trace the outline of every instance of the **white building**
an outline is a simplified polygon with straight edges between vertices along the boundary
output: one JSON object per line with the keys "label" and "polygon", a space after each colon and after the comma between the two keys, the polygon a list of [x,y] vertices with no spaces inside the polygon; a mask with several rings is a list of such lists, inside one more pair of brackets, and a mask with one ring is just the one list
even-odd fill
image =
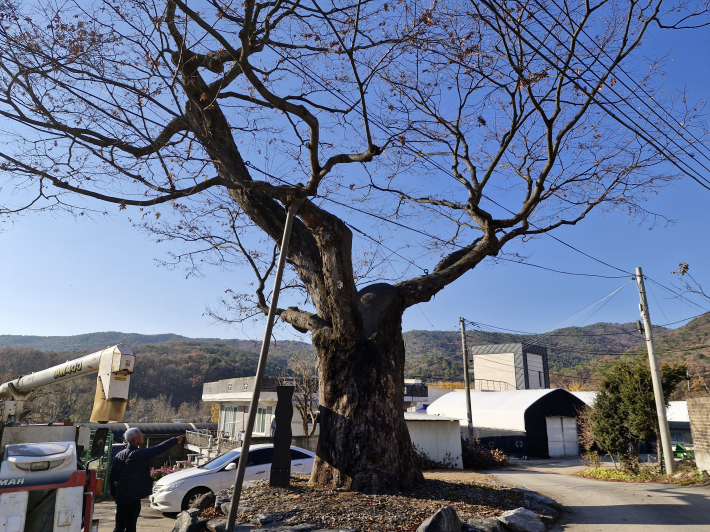
{"label": "white building", "polygon": [[[503,450],[507,454],[542,458],[579,455],[576,417],[578,411],[585,403],[568,391],[560,389],[543,389],[541,390],[515,390],[492,393],[470,392],[472,414],[473,436],[489,446]],[[459,420],[461,432],[465,433],[467,420],[466,391],[457,390],[441,397],[430,405],[427,410],[428,414],[442,416]]]}
{"label": "white building", "polygon": [[[243,432],[247,422],[254,384],[255,377],[227,379],[203,384],[202,400],[206,402],[219,403],[220,407],[218,426],[218,432],[222,435],[231,439],[239,439],[239,434]],[[276,388],[278,384],[278,378],[265,377],[262,382],[255,425],[253,435],[266,437],[271,436],[271,429],[277,398]],[[294,404],[293,417],[291,423],[292,435],[297,436],[305,435],[299,412]],[[317,392],[314,397],[314,405],[317,413],[318,399]],[[319,434],[317,425],[315,434]],[[311,428],[309,423],[309,433]]]}
{"label": "white building", "polygon": [[543,347],[519,343],[503,344],[471,346],[468,351],[472,359],[471,370],[471,379],[475,389],[483,391],[499,391],[533,389],[548,389],[550,385],[547,355],[547,350]]}
{"label": "white building", "polygon": [[426,454],[429,459],[452,466],[456,469],[463,469],[460,424],[457,419],[412,412],[405,412],[405,419],[412,443],[417,450]]}
{"label": "white building", "polygon": [[[255,377],[227,379],[203,384],[202,401],[220,404],[217,432],[187,433],[187,447],[197,455],[192,458],[198,463],[232,449],[241,446],[241,436],[247,424]],[[262,382],[253,436],[256,443],[261,438],[270,438],[277,400],[276,388],[280,380],[272,377],[265,377]],[[302,421],[294,400],[293,417],[291,423],[293,444],[315,452],[320,428],[317,423],[312,437],[304,433]],[[416,380],[406,380],[404,387],[404,410],[414,410],[427,402],[427,386]],[[419,435],[420,447],[434,460],[439,455],[442,459],[446,453],[439,453],[436,442],[426,430],[418,425],[414,429]],[[443,428],[451,424],[451,420],[443,424],[438,419],[435,426]],[[314,397],[314,404],[316,412],[318,407],[317,392]],[[308,432],[312,431],[312,424],[309,423]],[[460,459],[460,441],[457,453]],[[457,450],[452,448],[452,454]]]}

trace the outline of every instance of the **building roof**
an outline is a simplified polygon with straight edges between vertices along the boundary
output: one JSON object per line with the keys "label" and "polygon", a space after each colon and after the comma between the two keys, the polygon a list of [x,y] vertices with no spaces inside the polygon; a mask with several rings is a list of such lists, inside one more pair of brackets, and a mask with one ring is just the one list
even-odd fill
{"label": "building roof", "polygon": [[[536,389],[534,390],[518,390],[494,392],[470,392],[472,416],[472,423],[474,427],[497,428],[518,431],[525,431],[525,421],[524,417],[526,410],[543,397],[559,389]],[[467,412],[465,390],[456,390],[451,393],[444,395],[432,403],[427,410],[428,414],[445,416],[458,419],[465,424],[467,419]]]}
{"label": "building roof", "polygon": [[572,394],[581,400],[587,405],[593,407],[595,403],[598,392],[596,391],[573,391]]}
{"label": "building roof", "polygon": [[[252,395],[256,377],[233,378],[203,383],[202,400],[216,402],[250,402]],[[428,387],[421,383],[404,383],[404,402],[416,402],[428,400]],[[276,391],[280,379],[275,377],[264,377],[260,393],[260,401],[276,401],[277,397]],[[318,396],[316,392],[314,400],[318,401]]]}
{"label": "building roof", "polygon": [[420,412],[413,412],[405,411],[404,415],[405,421],[452,421],[459,422],[458,419],[424,413]]}
{"label": "building roof", "polygon": [[513,353],[525,351],[534,354],[546,354],[547,352],[546,347],[539,346],[531,344],[513,343],[507,344],[494,344],[476,345],[468,347],[470,355],[486,354]]}
{"label": "building roof", "polygon": [[690,422],[689,417],[688,409],[686,401],[670,401],[668,405],[667,412],[667,418],[669,422]]}

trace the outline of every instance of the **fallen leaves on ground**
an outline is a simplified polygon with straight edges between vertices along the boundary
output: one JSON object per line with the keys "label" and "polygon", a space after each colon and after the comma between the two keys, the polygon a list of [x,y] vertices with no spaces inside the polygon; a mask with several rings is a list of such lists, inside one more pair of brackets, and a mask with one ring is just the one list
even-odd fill
{"label": "fallen leaves on ground", "polygon": [[524,506],[523,494],[496,486],[488,486],[465,481],[445,481],[427,478],[421,486],[409,492],[393,495],[372,495],[337,489],[327,489],[308,486],[308,477],[292,477],[292,485],[288,488],[271,488],[266,481],[251,488],[244,489],[241,506],[254,508],[253,514],[291,514],[281,522],[290,525],[307,522],[314,523],[324,528],[348,528],[371,532],[414,532],[422,522],[444,506],[449,505],[455,508],[462,521],[475,517],[495,517],[508,510]]}

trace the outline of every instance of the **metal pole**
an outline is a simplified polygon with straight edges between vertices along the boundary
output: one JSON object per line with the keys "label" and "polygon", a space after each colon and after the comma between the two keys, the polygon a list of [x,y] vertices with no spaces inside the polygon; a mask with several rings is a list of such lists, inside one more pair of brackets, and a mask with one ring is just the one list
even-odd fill
{"label": "metal pole", "polygon": [[636,278],[638,286],[640,298],[640,310],[641,316],[644,322],[644,335],[646,340],[649,359],[660,433],[662,447],[659,451],[659,463],[660,461],[660,453],[663,452],[667,473],[668,475],[675,473],[675,464],[674,460],[669,426],[667,418],[660,371],[656,356],[650,314],[647,301],[643,276],[641,267],[636,267]]}
{"label": "metal pole", "polygon": [[465,325],[465,320],[461,316],[460,320],[464,370],[464,377],[466,398],[467,414],[467,433],[469,441],[473,439],[472,414],[470,392],[470,383],[469,374],[468,355],[466,342]]}
{"label": "metal pole", "polygon": [[293,220],[298,209],[305,200],[301,199],[294,199],[288,208],[275,279],[273,292],[266,324],[252,396],[247,424],[240,454],[232,499],[227,521],[226,531],[230,532],[234,529],[238,507],[240,499],[251,439],[256,417],[261,387],[266,367],[266,362],[270,344],[270,339],[275,317],[283,272],[287,256],[289,243]]}

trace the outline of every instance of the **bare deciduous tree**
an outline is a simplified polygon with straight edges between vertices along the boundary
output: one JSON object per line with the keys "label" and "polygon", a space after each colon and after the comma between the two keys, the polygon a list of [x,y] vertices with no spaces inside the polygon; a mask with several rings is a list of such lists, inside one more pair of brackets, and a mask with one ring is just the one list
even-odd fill
{"label": "bare deciduous tree", "polygon": [[137,397],[129,400],[128,411],[126,418],[127,421],[135,423],[171,423],[177,416],[177,411],[171,404],[170,397],[161,394],[157,397],[148,399]]}
{"label": "bare deciduous tree", "polygon": [[295,406],[300,416],[304,435],[313,435],[317,429],[318,399],[318,381],[316,373],[315,361],[310,354],[301,352],[294,355],[289,359],[288,366],[289,372],[285,368],[278,377],[279,385],[285,385],[294,386],[294,396]]}
{"label": "bare deciduous tree", "polygon": [[185,402],[181,404],[176,413],[176,417],[180,419],[184,419],[187,423],[203,422],[203,409],[201,403],[189,403]]}
{"label": "bare deciduous tree", "polygon": [[[677,270],[672,271],[671,274],[675,275],[681,284],[680,290],[685,293],[685,295],[691,294],[699,296],[707,301],[710,301],[710,294],[707,293],[700,282],[699,282],[689,273],[690,267],[688,263],[683,261],[679,263]],[[685,296],[680,294],[679,298],[683,298]]]}
{"label": "bare deciduous tree", "polygon": [[[295,199],[303,200],[287,252],[290,275],[286,283],[299,305],[278,310],[281,321],[311,334],[318,358],[321,436],[311,482],[369,492],[397,492],[422,480],[403,418],[404,369],[403,312],[426,301],[489,257],[498,257],[507,244],[578,223],[594,210],[624,210],[645,216],[641,201],[673,178],[658,166],[664,158],[646,144],[645,128],[661,127],[655,141],[666,147],[683,139],[651,113],[635,111],[635,127],[624,128],[598,105],[600,98],[631,111],[642,97],[619,89],[615,75],[664,9],[675,8],[661,0],[643,4],[626,0],[601,0],[595,3],[440,2],[306,1],[206,0],[197,7],[180,0],[141,0],[21,4],[3,1],[0,8],[0,108],[6,144],[0,149],[3,215],[49,209],[100,217],[111,204],[163,238],[185,244],[173,257],[192,271],[211,261],[221,266],[248,264],[258,276],[253,296],[229,292],[224,301],[239,313],[264,312],[270,296],[264,289],[285,222],[285,208]],[[665,105],[688,129],[698,112],[682,98],[668,98]],[[638,79],[658,100],[654,67]],[[367,255],[353,243],[354,235],[370,240]]]}

